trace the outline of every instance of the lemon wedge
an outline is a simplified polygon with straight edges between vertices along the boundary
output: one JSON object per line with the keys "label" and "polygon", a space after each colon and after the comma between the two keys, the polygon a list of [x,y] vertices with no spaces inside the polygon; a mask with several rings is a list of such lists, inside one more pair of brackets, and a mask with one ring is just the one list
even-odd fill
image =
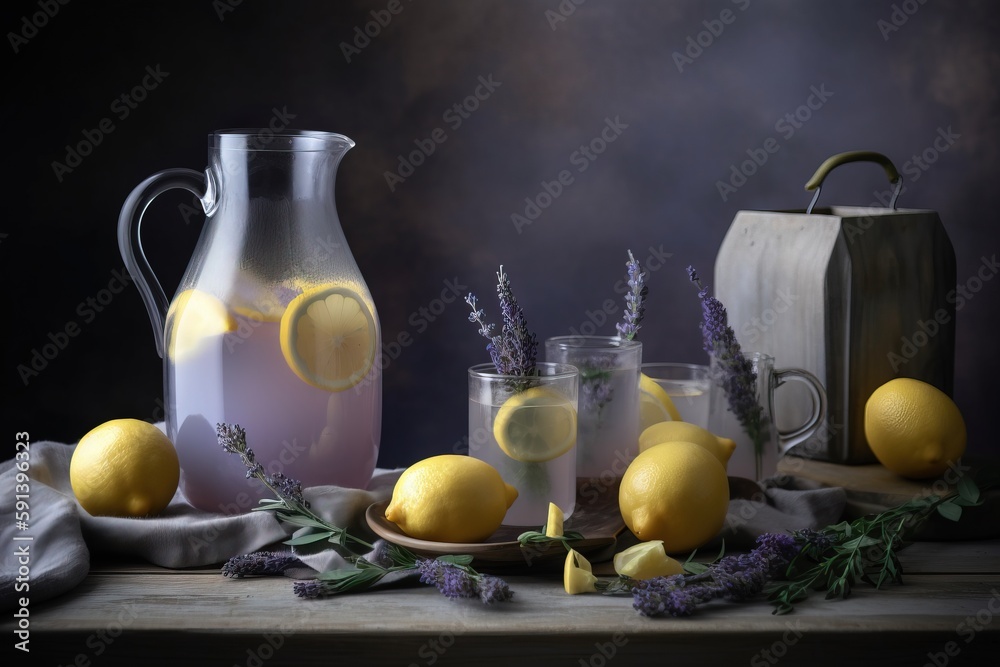
{"label": "lemon wedge", "polygon": [[168,311],[169,332],[168,357],[175,362],[184,359],[195,352],[206,338],[219,336],[236,330],[237,324],[221,300],[206,292],[195,289],[189,289],[180,293],[173,301]]}
{"label": "lemon wedge", "polygon": [[548,515],[545,527],[545,533],[546,537],[562,537],[564,534],[564,512],[554,503],[550,502],[548,508]]}
{"label": "lemon wedge", "polygon": [[511,396],[500,408],[494,421],[494,436],[500,448],[512,459],[523,462],[544,462],[554,459],[570,450],[576,444],[577,428],[577,413],[571,402],[556,391],[545,387],[533,387]]}
{"label": "lemon wedge", "polygon": [[665,551],[662,540],[654,540],[637,544],[619,553],[614,556],[614,568],[618,574],[636,580],[646,580],[661,576],[669,576],[683,573],[683,567],[678,561],[668,556]]}
{"label": "lemon wedge", "polygon": [[355,385],[367,375],[375,359],[377,334],[372,311],[358,293],[343,285],[326,284],[302,293],[290,302],[282,315],[280,329],[280,345],[287,364],[302,380],[316,387],[329,391],[342,391]]}
{"label": "lemon wedge", "polygon": [[656,423],[667,421],[680,421],[681,417],[668,393],[650,377],[644,374],[640,374],[640,432]]}
{"label": "lemon wedge", "polygon": [[569,549],[564,565],[564,588],[567,593],[572,595],[581,593],[596,592],[596,585],[597,579],[592,570],[592,566],[589,561],[575,550]]}

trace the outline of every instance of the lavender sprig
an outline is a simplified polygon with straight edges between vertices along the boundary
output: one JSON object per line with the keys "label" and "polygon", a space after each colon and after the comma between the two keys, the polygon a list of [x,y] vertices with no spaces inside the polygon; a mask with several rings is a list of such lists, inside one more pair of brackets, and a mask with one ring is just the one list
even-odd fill
{"label": "lavender sprig", "polygon": [[690,281],[698,288],[703,310],[703,321],[700,326],[703,335],[704,349],[713,357],[713,380],[725,391],[730,409],[754,444],[757,479],[762,476],[761,461],[764,446],[769,438],[769,426],[759,401],[757,390],[757,375],[752,362],[744,354],[732,328],[728,324],[727,310],[719,300],[708,294],[708,289],[703,286],[694,267],[687,267]]}
{"label": "lavender sprig", "polygon": [[633,589],[633,607],[643,615],[656,616],[667,614],[673,616],[688,616],[693,614],[697,605],[718,598],[736,601],[751,599],[761,592],[768,581],[783,572],[800,549],[793,536],[766,533],[757,539],[757,546],[747,554],[725,556],[701,573],[676,575],[637,582]]}
{"label": "lavender sprig", "polygon": [[[320,573],[315,580],[294,582],[292,591],[300,597],[312,598],[367,589],[392,572],[417,571],[422,560],[405,548],[380,540],[371,545],[313,513],[304,499],[300,482],[279,473],[268,475],[247,443],[245,430],[240,426],[221,423],[217,425],[218,441],[225,452],[239,455],[246,469],[247,479],[257,478],[278,497],[264,501],[254,510],[273,511],[280,521],[307,528],[305,533],[284,542],[291,547],[324,541],[333,543],[352,566]],[[289,568],[304,564],[292,553],[257,552],[232,558],[221,568],[224,576],[238,578],[253,575],[279,575]],[[475,594],[480,596],[484,604],[507,600],[512,596],[506,583],[496,578],[480,574],[470,567],[471,556],[443,556],[438,559],[452,565],[475,584]],[[371,549],[367,555],[360,555],[350,550],[349,543]],[[449,591],[460,584],[458,575],[449,571]]]}
{"label": "lavender sprig", "polygon": [[482,602],[487,605],[512,600],[513,593],[502,579],[494,576],[480,574],[468,567],[471,557],[467,561],[455,557],[434,559],[420,559],[417,565],[422,583],[435,585],[442,594],[451,599],[479,597]]}
{"label": "lavender sprig", "polygon": [[640,266],[629,249],[628,252],[629,260],[626,264],[627,270],[627,283],[630,289],[625,296],[626,306],[623,317],[623,322],[616,324],[616,328],[621,338],[625,340],[633,340],[641,327],[640,323],[644,317],[645,311],[643,302],[648,293],[648,288],[645,284],[646,273],[642,271]]}
{"label": "lavender sprig", "polygon": [[243,578],[247,576],[264,575],[275,575],[282,574],[289,568],[304,565],[300,559],[291,552],[283,552],[279,553],[267,551],[260,551],[230,558],[222,567],[222,574],[227,577],[236,578]]}
{"label": "lavender sprig", "polygon": [[[520,377],[532,377],[537,375],[537,336],[529,331],[523,310],[518,304],[513,294],[509,278],[501,266],[497,276],[498,280],[497,291],[503,324],[499,335],[494,335],[495,325],[485,323],[484,310],[478,308],[477,299],[471,292],[466,298],[466,303],[473,309],[467,319],[479,325],[479,333],[490,341],[486,348],[489,353],[494,366],[499,374]],[[521,391],[530,385],[525,382],[518,382],[515,391]]]}

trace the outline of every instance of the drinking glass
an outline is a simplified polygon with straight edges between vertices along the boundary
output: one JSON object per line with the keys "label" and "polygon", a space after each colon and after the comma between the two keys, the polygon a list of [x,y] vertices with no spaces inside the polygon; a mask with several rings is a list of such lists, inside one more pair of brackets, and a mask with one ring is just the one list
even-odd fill
{"label": "drinking glass", "polygon": [[589,336],[578,335],[548,338],[545,343],[546,361],[573,365],[579,369],[580,386],[577,457],[577,476],[590,479],[620,478],[638,452],[639,400],[639,380],[642,348],[641,343],[610,336]]}
{"label": "drinking glass", "polygon": [[[722,372],[714,358],[710,373],[712,377],[710,396],[710,430],[717,435],[733,439],[738,444],[727,466],[729,475],[759,480],[776,474],[778,460],[792,448],[807,441],[819,432],[826,419],[827,399],[824,387],[816,377],[805,370],[795,368],[779,369],[774,368],[774,357],[761,353],[747,353],[757,377],[754,390],[761,409],[759,427],[748,432],[730,409],[728,397],[720,385],[718,374]],[[798,382],[811,400],[811,410],[807,419],[798,427],[786,430],[779,429],[775,421],[774,393],[777,388],[790,381]]]}
{"label": "drinking glass", "polygon": [[709,428],[710,379],[709,366],[683,363],[661,362],[648,362],[642,364],[640,371],[666,391],[680,414],[682,421],[695,424],[705,429]]}
{"label": "drinking glass", "polygon": [[546,522],[549,502],[556,503],[568,520],[576,507],[576,457],[579,374],[575,367],[563,364],[537,363],[538,375],[529,377],[498,374],[492,364],[475,365],[469,369],[469,455],[488,463],[498,470],[504,481],[518,489],[518,497],[505,516],[504,525],[539,526]]}

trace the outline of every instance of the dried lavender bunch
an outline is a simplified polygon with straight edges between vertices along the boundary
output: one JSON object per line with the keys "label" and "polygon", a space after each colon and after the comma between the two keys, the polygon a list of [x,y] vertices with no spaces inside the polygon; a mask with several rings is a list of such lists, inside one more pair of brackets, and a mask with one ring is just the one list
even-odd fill
{"label": "dried lavender bunch", "polygon": [[704,343],[704,349],[713,359],[713,381],[723,389],[727,397],[730,411],[736,416],[744,430],[754,444],[757,478],[761,477],[761,459],[764,447],[770,436],[770,428],[757,394],[757,375],[752,362],[744,354],[732,328],[728,324],[727,310],[719,300],[708,294],[708,288],[703,286],[694,267],[687,267],[690,281],[698,288],[703,310],[703,321],[700,326]]}
{"label": "dried lavender bunch", "polygon": [[624,340],[633,340],[636,336],[645,313],[643,302],[648,293],[648,288],[645,284],[646,273],[642,271],[640,266],[629,249],[628,251],[629,260],[626,264],[627,270],[627,283],[630,289],[625,296],[626,307],[624,313],[622,322],[615,325],[620,337]]}
{"label": "dried lavender bunch", "polygon": [[231,558],[222,566],[222,574],[227,577],[238,578],[243,578],[247,576],[264,575],[276,575],[283,574],[287,569],[305,565],[292,552],[280,552],[260,551]]}
{"label": "dried lavender bunch", "polygon": [[511,601],[513,593],[502,579],[494,576],[480,574],[468,567],[471,557],[464,557],[443,557],[436,559],[420,559],[417,564],[421,583],[435,585],[442,594],[451,599],[479,597],[484,604],[492,604],[496,602]]}
{"label": "dried lavender bunch", "polygon": [[[500,334],[494,335],[495,326],[484,321],[484,310],[477,308],[477,298],[471,293],[466,297],[466,302],[473,309],[469,316],[469,321],[480,325],[479,333],[490,341],[486,348],[496,369],[499,374],[520,377],[531,377],[537,375],[537,336],[529,331],[523,310],[518,304],[513,294],[509,278],[501,266],[497,276],[498,280],[497,291],[503,323]],[[519,382],[519,390],[527,388],[528,384]]]}
{"label": "dried lavender bunch", "polygon": [[[417,571],[420,559],[407,549],[379,540],[371,544],[328,522],[311,511],[303,497],[301,483],[280,473],[268,476],[247,443],[245,430],[240,426],[221,423],[217,425],[218,441],[225,452],[239,455],[246,469],[247,479],[256,478],[276,495],[276,499],[264,500],[254,510],[273,511],[278,520],[309,529],[284,543],[292,547],[328,541],[354,566],[320,573],[315,580],[294,582],[293,592],[300,597],[311,598],[368,589],[391,572]],[[221,568],[224,576],[239,578],[251,575],[279,575],[289,568],[304,564],[291,553],[258,552],[232,558]],[[510,599],[511,594],[504,581],[481,575],[469,566],[472,557],[458,556],[442,556],[440,560],[452,563],[475,582],[477,593],[485,604]],[[370,549],[368,555],[360,555],[351,550],[351,544]]]}
{"label": "dried lavender bunch", "polygon": [[737,601],[750,599],[760,593],[771,578],[782,573],[798,552],[799,546],[793,536],[766,533],[758,538],[756,547],[747,554],[725,556],[699,574],[687,574],[659,577],[645,581],[637,582],[632,591],[634,608],[645,616],[657,616],[667,614],[673,616],[688,616],[694,613],[697,605],[719,598]]}

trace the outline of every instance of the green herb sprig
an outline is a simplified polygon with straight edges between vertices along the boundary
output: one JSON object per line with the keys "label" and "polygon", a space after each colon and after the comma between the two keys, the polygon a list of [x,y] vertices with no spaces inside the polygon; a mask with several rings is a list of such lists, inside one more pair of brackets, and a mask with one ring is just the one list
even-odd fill
{"label": "green herb sprig", "polygon": [[[303,496],[300,482],[278,473],[268,475],[247,443],[245,430],[240,425],[217,424],[218,441],[225,452],[239,455],[247,471],[245,477],[258,479],[276,498],[261,500],[255,511],[273,511],[278,520],[307,529],[299,535],[283,542],[291,547],[327,542],[350,563],[351,567],[339,568],[321,573],[314,580],[296,581],[292,590],[300,597],[310,598],[367,590],[392,572],[419,572],[421,582],[435,585],[441,593],[452,599],[463,597],[479,597],[484,604],[510,600],[513,594],[503,579],[478,573],[471,567],[472,557],[467,555],[447,555],[432,559],[421,558],[407,549],[381,540],[371,544],[330,523],[312,511]],[[222,567],[223,575],[241,578],[250,575],[274,575],[302,563],[293,555],[263,552],[234,557]],[[359,547],[369,549],[370,553],[362,555],[353,550]]]}
{"label": "green herb sprig", "polygon": [[885,583],[902,583],[902,567],[896,553],[907,545],[907,541],[935,512],[948,520],[959,521],[964,507],[980,506],[983,502],[980,490],[972,479],[963,476],[958,483],[955,493],[947,496],[931,495],[915,499],[870,517],[864,517],[830,526],[820,531],[799,531],[793,534],[800,547],[798,554],[791,560],[786,570],[786,580],[772,585],[769,590],[769,598],[775,606],[774,614],[785,614],[794,610],[794,604],[805,600],[813,590],[826,590],[826,599],[847,598],[859,580],[880,589]]}

